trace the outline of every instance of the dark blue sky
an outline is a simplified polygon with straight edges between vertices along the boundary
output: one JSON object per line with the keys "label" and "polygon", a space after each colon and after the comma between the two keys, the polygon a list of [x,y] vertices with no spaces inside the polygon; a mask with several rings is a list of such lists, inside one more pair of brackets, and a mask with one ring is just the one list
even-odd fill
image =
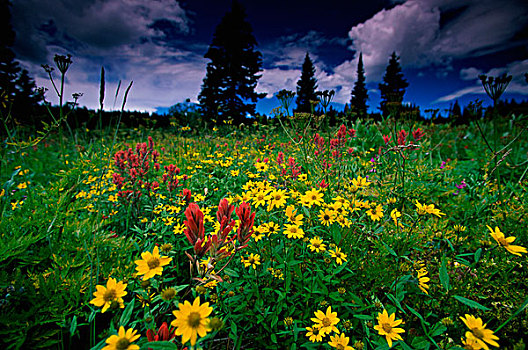
{"label": "dark blue sky", "polygon": [[[394,50],[400,56],[404,74],[410,84],[404,99],[423,107],[445,109],[457,99],[462,105],[477,98],[489,103],[477,76],[482,73],[496,76],[508,71],[514,78],[504,97],[525,100],[528,96],[528,87],[522,75],[528,71],[528,4],[521,0],[484,0],[322,1],[273,0],[265,1],[242,0],[263,57],[263,71],[257,90],[268,94],[257,106],[258,112],[267,113],[278,104],[273,95],[283,88],[295,90],[304,56],[308,51],[315,64],[319,89],[335,89],[337,108],[350,100],[350,93],[356,78],[357,57],[362,51],[365,66],[370,110],[376,111],[379,104],[378,84],[381,80],[390,55]],[[127,104],[128,108],[152,111],[161,110],[189,98],[196,101],[208,61],[203,58],[216,26],[230,7],[231,0],[85,0],[26,0],[14,2],[12,8],[13,24],[18,37],[14,48],[18,58],[36,79],[38,84],[50,88],[46,99],[56,102],[40,64],[51,63],[55,53],[72,53],[74,62],[68,76],[68,93],[83,92],[80,104],[96,109],[98,103],[100,66],[105,65],[107,81],[107,106],[111,107],[118,80],[135,81]]]}

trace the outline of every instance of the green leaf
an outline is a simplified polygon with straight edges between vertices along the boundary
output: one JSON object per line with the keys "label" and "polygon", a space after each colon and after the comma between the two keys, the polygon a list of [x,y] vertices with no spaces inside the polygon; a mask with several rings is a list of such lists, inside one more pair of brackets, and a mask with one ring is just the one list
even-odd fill
{"label": "green leaf", "polygon": [[428,326],[429,324],[429,323],[425,321],[423,317],[422,317],[420,313],[419,313],[411,307],[407,305],[406,305],[409,310],[410,311],[421,320],[424,324]]}
{"label": "green leaf", "polygon": [[169,341],[157,341],[153,342],[148,342],[144,344],[141,348],[141,350],[146,350],[150,349],[155,350],[177,350],[178,346],[175,344]]}
{"label": "green leaf", "polygon": [[372,316],[366,315],[353,315],[353,317],[363,320],[372,320]]}
{"label": "green leaf", "polygon": [[445,290],[448,291],[450,290],[450,281],[446,266],[445,255],[443,255],[441,260],[440,275],[440,281]]}
{"label": "green leaf", "polygon": [[481,257],[482,251],[482,250],[480,247],[475,253],[474,255],[475,263],[478,263]]}
{"label": "green leaf", "polygon": [[128,323],[131,317],[134,307],[134,299],[132,299],[132,300],[126,307],[121,316],[119,323],[119,325],[124,326],[126,326]]}
{"label": "green leaf", "polygon": [[411,344],[411,346],[415,349],[428,349],[430,346],[430,342],[427,338],[423,337],[416,337],[418,338],[414,338]]}
{"label": "green leaf", "polygon": [[70,324],[70,328],[69,331],[71,336],[73,336],[75,334],[77,327],[77,319],[76,315],[74,315]]}
{"label": "green leaf", "polygon": [[475,301],[456,295],[454,295],[454,298],[460,302],[467,305],[468,306],[479,309],[485,311],[489,311],[490,309],[482,305]]}
{"label": "green leaf", "polygon": [[434,326],[431,330],[429,335],[432,337],[439,336],[437,335],[444,334],[447,329],[447,327],[440,322],[434,325]]}

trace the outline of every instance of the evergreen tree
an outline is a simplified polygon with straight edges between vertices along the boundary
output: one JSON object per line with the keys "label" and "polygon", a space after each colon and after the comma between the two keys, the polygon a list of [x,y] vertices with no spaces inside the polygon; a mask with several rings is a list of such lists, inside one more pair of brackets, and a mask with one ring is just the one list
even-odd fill
{"label": "evergreen tree", "polygon": [[0,0],[0,29],[1,27],[0,44],[0,94],[5,95],[1,98],[6,98],[12,100],[16,92],[16,80],[20,71],[20,68],[18,64],[15,60],[15,55],[11,48],[15,40],[15,33],[12,28],[11,23],[10,7],[10,0]]}
{"label": "evergreen tree", "polygon": [[401,106],[406,89],[409,85],[406,79],[404,78],[401,67],[399,63],[399,57],[393,51],[383,79],[383,83],[378,84],[381,94],[380,108],[384,116],[388,115],[390,111],[398,110]]}
{"label": "evergreen tree", "polygon": [[216,119],[217,123],[232,117],[235,124],[239,124],[245,120],[247,114],[254,115],[257,100],[266,94],[256,94],[255,90],[260,74],[262,62],[261,53],[255,50],[257,43],[252,33],[252,27],[246,20],[245,10],[238,1],[233,0],[231,11],[226,14],[216,28],[212,42],[204,57],[212,60],[208,64],[201,91],[198,97],[205,120]]}
{"label": "evergreen tree", "polygon": [[362,58],[362,53],[360,53],[357,69],[357,80],[354,85],[352,93],[351,102],[352,111],[356,112],[359,117],[365,117],[367,114],[367,105],[368,95],[366,87],[365,79],[365,75],[363,63]]}
{"label": "evergreen tree", "polygon": [[36,107],[41,100],[43,96],[37,93],[36,84],[30,77],[27,70],[21,70],[19,64],[15,59],[16,57],[11,48],[15,40],[15,33],[11,27],[10,4],[10,0],[0,0],[0,26],[1,30],[0,41],[0,97],[2,100],[0,104],[0,111],[4,114],[9,111],[14,118],[19,123],[35,123],[34,116]]}
{"label": "evergreen tree", "polygon": [[456,119],[456,118],[460,118],[462,115],[461,107],[460,106],[458,102],[458,100],[457,99],[451,109],[451,118]]}
{"label": "evergreen tree", "polygon": [[297,84],[297,97],[296,102],[297,106],[294,112],[300,112],[311,113],[312,109],[310,101],[317,101],[318,99],[316,92],[317,84],[317,80],[315,77],[315,68],[307,52],[302,67],[301,76]]}

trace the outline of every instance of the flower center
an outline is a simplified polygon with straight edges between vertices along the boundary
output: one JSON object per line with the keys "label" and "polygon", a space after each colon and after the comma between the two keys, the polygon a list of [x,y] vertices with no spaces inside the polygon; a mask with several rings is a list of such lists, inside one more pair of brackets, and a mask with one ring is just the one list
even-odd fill
{"label": "flower center", "polygon": [[312,195],[311,199],[314,201],[317,200],[317,196],[316,195]]}
{"label": "flower center", "polygon": [[484,337],[484,336],[483,332],[479,329],[475,327],[476,328],[472,328],[471,330],[474,336],[479,339],[483,339]]}
{"label": "flower center", "polygon": [[327,317],[325,317],[322,322],[324,327],[328,327],[331,326],[331,322],[329,318]]}
{"label": "flower center", "polygon": [[382,326],[383,330],[387,333],[391,333],[392,329],[392,326],[388,323],[383,323]]}
{"label": "flower center", "polygon": [[115,289],[107,289],[104,294],[103,297],[103,298],[105,302],[109,302],[115,300],[117,296],[116,293]]}
{"label": "flower center", "polygon": [[498,238],[499,243],[503,246],[505,247],[509,245],[509,243],[505,240],[507,239],[500,237],[502,238]]}
{"label": "flower center", "polygon": [[325,214],[324,216],[324,220],[327,221],[330,219],[329,215]]}
{"label": "flower center", "polygon": [[276,195],[275,198],[275,200],[279,200],[283,197],[280,195]]}
{"label": "flower center", "polygon": [[115,348],[118,350],[126,350],[130,344],[129,340],[126,338],[120,338],[116,343]]}
{"label": "flower center", "polygon": [[148,266],[151,270],[156,268],[160,266],[160,262],[158,258],[154,257],[153,257],[149,259],[147,263]]}
{"label": "flower center", "polygon": [[196,312],[191,312],[188,317],[188,325],[192,328],[198,328],[201,322],[201,317],[200,313]]}

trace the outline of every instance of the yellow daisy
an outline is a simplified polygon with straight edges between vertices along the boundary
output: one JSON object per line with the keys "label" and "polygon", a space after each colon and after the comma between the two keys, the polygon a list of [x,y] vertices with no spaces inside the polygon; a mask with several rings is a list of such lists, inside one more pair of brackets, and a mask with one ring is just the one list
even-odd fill
{"label": "yellow daisy", "polygon": [[470,330],[465,335],[468,342],[475,342],[479,344],[484,350],[490,350],[486,343],[499,348],[499,344],[495,341],[499,339],[492,330],[486,329],[486,324],[484,324],[481,318],[476,318],[472,315],[466,314],[465,318],[459,317]]}
{"label": "yellow daisy", "polygon": [[315,323],[315,327],[320,328],[320,333],[324,334],[328,334],[333,331],[339,334],[340,332],[336,326],[340,320],[337,316],[337,312],[332,312],[331,307],[332,306],[328,306],[325,314],[320,309],[313,313],[316,317],[310,319]]}
{"label": "yellow daisy", "polygon": [[118,333],[118,335],[111,335],[106,341],[107,345],[101,350],[139,350],[140,348],[137,344],[131,344],[141,336],[136,332],[138,331],[131,328],[125,331],[124,327],[120,326]]}
{"label": "yellow daisy", "polygon": [[349,341],[350,341],[349,337],[347,337],[342,333],[339,335],[331,336],[330,338],[330,342],[328,342],[329,345],[337,349],[342,350],[354,350],[354,348],[353,347],[348,345]]}
{"label": "yellow daisy", "polygon": [[347,259],[347,254],[343,253],[339,247],[336,247],[335,250],[330,250],[328,251],[332,257],[336,259],[337,264],[340,265],[345,261],[346,263]]}
{"label": "yellow daisy", "polygon": [[121,281],[117,283],[115,278],[109,278],[106,287],[101,285],[96,285],[96,292],[93,293],[94,299],[91,300],[90,303],[98,307],[103,307],[102,313],[106,312],[108,308],[112,306],[116,307],[124,308],[124,303],[122,297],[128,293],[125,290],[127,285]]}
{"label": "yellow daisy", "polygon": [[377,321],[378,319],[378,325],[374,326],[374,329],[377,330],[380,335],[385,336],[389,347],[392,347],[392,340],[403,340],[399,333],[403,333],[406,331],[401,328],[395,328],[403,322],[402,320],[395,320],[395,313],[388,315],[387,310],[384,309],[382,313],[378,313]]}
{"label": "yellow daisy", "polygon": [[315,237],[311,239],[310,238],[310,243],[308,246],[311,251],[315,251],[317,253],[321,252],[326,250],[326,246],[323,242],[323,240],[319,237]]}
{"label": "yellow daisy", "polygon": [[321,342],[325,333],[320,332],[322,331],[316,326],[312,327],[306,327],[307,332],[306,335],[312,343],[313,342]]}
{"label": "yellow daisy", "polygon": [[497,243],[505,248],[509,253],[516,255],[521,256],[521,253],[527,253],[527,249],[524,247],[510,244],[515,241],[516,237],[512,236],[506,238],[497,226],[494,231],[490,226],[486,227],[490,230],[491,235]]}
{"label": "yellow daisy", "polygon": [[144,275],[142,280],[147,280],[157,275],[162,276],[163,266],[168,265],[172,260],[172,258],[164,256],[160,256],[158,246],[155,246],[152,253],[148,252],[144,252],[141,254],[142,260],[135,260],[137,275]]}
{"label": "yellow daisy", "polygon": [[185,304],[179,303],[179,310],[173,311],[173,315],[177,318],[171,322],[172,326],[176,327],[175,335],[182,335],[182,344],[186,343],[190,340],[192,346],[194,347],[198,336],[203,337],[207,334],[209,321],[208,317],[212,311],[212,307],[210,307],[208,302],[201,304],[198,296],[191,305],[188,300],[183,303]]}

